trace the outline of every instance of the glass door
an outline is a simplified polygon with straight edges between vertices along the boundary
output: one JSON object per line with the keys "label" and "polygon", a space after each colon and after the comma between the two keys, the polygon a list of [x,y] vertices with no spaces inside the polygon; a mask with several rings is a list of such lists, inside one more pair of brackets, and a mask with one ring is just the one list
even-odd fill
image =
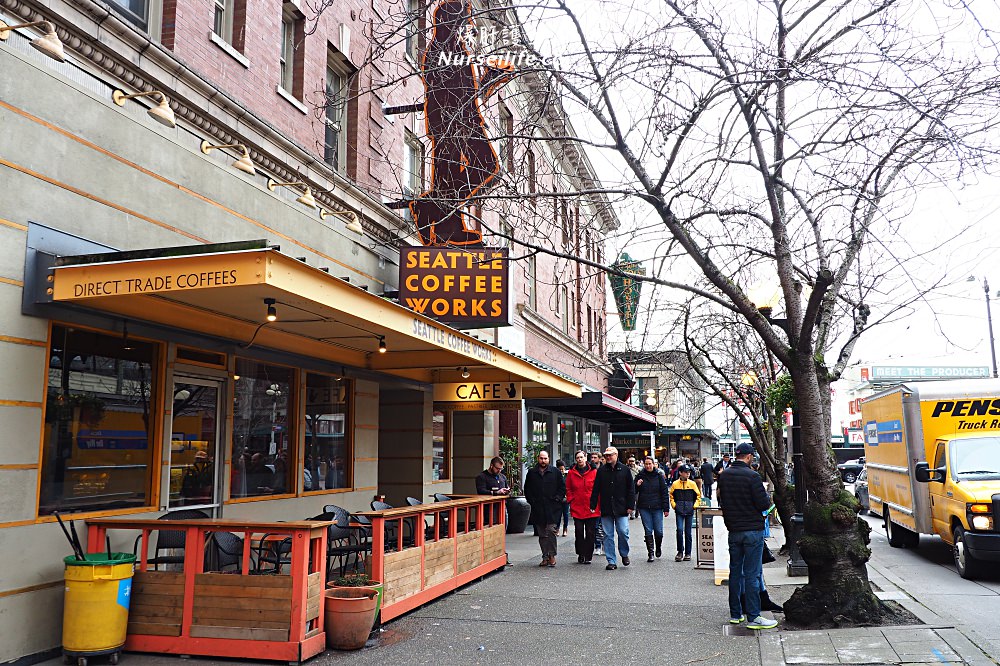
{"label": "glass door", "polygon": [[175,376],[172,393],[173,397],[172,423],[169,466],[169,508],[190,507],[217,507],[220,499],[220,464],[219,447],[220,435],[222,383],[216,380],[190,377]]}

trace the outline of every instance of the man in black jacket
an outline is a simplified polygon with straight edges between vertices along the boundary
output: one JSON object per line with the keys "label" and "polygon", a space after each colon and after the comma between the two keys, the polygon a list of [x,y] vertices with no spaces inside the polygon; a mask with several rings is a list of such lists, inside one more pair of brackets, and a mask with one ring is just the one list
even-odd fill
{"label": "man in black jacket", "polygon": [[563,505],[566,494],[565,480],[562,474],[549,465],[549,455],[545,450],[538,454],[537,465],[527,471],[524,486],[524,495],[531,507],[529,522],[538,528],[539,542],[542,555],[540,566],[556,567],[557,544],[556,538],[558,525],[563,513]]}
{"label": "man in black jacket", "polygon": [[636,499],[632,476],[628,468],[618,460],[618,450],[610,446],[604,452],[605,464],[598,469],[590,501],[591,510],[596,510],[600,504],[601,519],[604,535],[604,552],[608,562],[606,570],[617,570],[615,552],[615,530],[618,536],[618,549],[624,566],[629,566],[629,537],[628,518],[633,514]]}
{"label": "man in black jacket", "polygon": [[[741,443],[736,448],[735,455],[736,459],[718,478],[718,497],[725,524],[729,532],[728,539],[730,558],[729,593],[730,623],[738,624],[745,619],[749,629],[770,629],[777,625],[777,621],[760,616],[760,585],[765,513],[771,506],[771,501],[758,474],[749,467],[754,455],[754,447],[748,443]],[[746,608],[742,607],[741,598],[745,591]]]}
{"label": "man in black jacket", "polygon": [[703,489],[702,493],[705,498],[712,499],[712,488],[715,481],[715,475],[714,468],[707,458],[703,458],[703,462],[700,469]]}

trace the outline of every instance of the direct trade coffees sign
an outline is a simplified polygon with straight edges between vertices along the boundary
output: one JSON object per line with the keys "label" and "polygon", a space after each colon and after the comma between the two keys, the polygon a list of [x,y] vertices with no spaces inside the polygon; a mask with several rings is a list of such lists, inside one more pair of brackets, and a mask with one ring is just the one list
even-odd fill
{"label": "direct trade coffees sign", "polygon": [[401,248],[400,277],[400,303],[414,311],[434,318],[441,322],[469,327],[510,325],[509,284],[509,261],[507,248],[473,248],[464,249],[418,246]]}

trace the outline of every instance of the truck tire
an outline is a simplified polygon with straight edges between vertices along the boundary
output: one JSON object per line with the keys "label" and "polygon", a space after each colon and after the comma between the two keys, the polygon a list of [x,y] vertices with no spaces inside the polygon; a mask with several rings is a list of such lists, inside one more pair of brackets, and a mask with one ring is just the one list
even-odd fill
{"label": "truck tire", "polygon": [[953,547],[953,556],[956,567],[959,574],[963,579],[975,580],[982,576],[983,572],[983,563],[979,560],[974,559],[968,552],[964,544],[965,529],[960,525],[956,525],[953,531],[954,544]]}
{"label": "truck tire", "polygon": [[887,537],[890,546],[896,548],[916,548],[919,543],[919,534],[898,525],[892,522],[890,516],[888,506],[884,510],[883,519]]}

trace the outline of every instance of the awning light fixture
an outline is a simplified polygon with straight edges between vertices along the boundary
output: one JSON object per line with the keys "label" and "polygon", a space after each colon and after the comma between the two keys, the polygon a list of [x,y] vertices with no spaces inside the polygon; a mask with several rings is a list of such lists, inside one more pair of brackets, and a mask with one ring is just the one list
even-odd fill
{"label": "awning light fixture", "polygon": [[216,145],[209,144],[208,140],[203,140],[200,145],[200,149],[202,153],[207,155],[213,149],[238,148],[242,150],[242,156],[232,163],[233,167],[241,171],[250,175],[255,175],[256,169],[250,158],[248,149],[245,144],[239,143]]}
{"label": "awning light fixture", "polygon": [[123,320],[122,339],[122,347],[124,351],[130,351],[134,348],[129,338],[128,328],[127,324],[127,320]]}
{"label": "awning light fixture", "polygon": [[65,57],[63,45],[55,31],[54,23],[47,21],[38,21],[8,26],[5,21],[0,20],[0,41],[6,41],[13,30],[23,28],[42,26],[47,30],[43,36],[31,40],[30,45],[37,50],[47,56],[60,62],[65,62]]}
{"label": "awning light fixture", "polygon": [[276,309],[275,305],[276,301],[274,298],[264,298],[264,302],[267,307],[266,310],[266,320],[269,322],[273,322],[277,320],[277,316]]}
{"label": "awning light fixture", "polygon": [[461,370],[461,376],[463,379],[467,379],[470,377],[470,373],[467,367],[462,367]]}
{"label": "awning light fixture", "polygon": [[305,191],[302,195],[295,200],[311,209],[317,208],[317,204],[314,198],[310,187],[304,181],[282,182],[277,182],[268,178],[267,185],[268,189],[273,192],[277,187],[287,187],[300,186],[304,187]]}
{"label": "awning light fixture", "polygon": [[360,223],[358,215],[354,211],[348,210],[326,210],[319,208],[319,217],[324,220],[329,216],[334,215],[343,217],[348,220],[345,226],[346,229],[363,236],[364,230]]}
{"label": "awning light fixture", "polygon": [[383,354],[387,352],[387,348],[384,336],[379,336],[379,342],[378,349],[379,353],[383,353]]}
{"label": "awning light fixture", "polygon": [[160,101],[157,106],[152,107],[147,110],[147,115],[161,124],[171,129],[176,126],[176,121],[175,116],[169,105],[168,100],[164,93],[158,90],[153,90],[132,94],[126,94],[124,91],[115,89],[112,94],[112,98],[115,104],[119,106],[124,106],[126,100],[142,97],[151,96],[159,96]]}

